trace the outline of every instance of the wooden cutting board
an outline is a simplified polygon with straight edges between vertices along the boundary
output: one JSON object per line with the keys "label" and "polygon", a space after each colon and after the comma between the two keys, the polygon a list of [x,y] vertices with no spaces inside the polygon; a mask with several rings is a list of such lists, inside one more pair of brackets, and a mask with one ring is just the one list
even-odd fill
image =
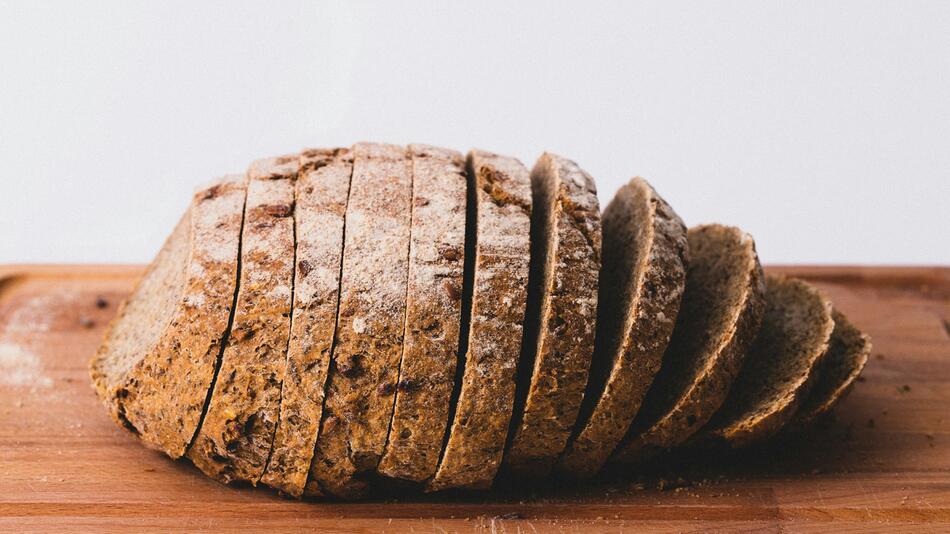
{"label": "wooden cutting board", "polygon": [[695,468],[663,469],[658,473],[571,487],[548,487],[528,493],[508,491],[488,495],[412,496],[384,502],[298,502],[263,489],[224,487],[206,478],[185,461],[175,462],[144,447],[110,420],[90,386],[86,365],[119,301],[130,291],[142,267],[100,266],[0,266],[0,531],[185,531],[284,530],[467,532],[619,531],[794,530],[950,530],[950,268],[778,267],[767,270],[796,274],[817,283],[854,322],[873,337],[874,349],[862,381],[838,409],[836,420],[809,434],[724,461],[708,461],[698,473]]}

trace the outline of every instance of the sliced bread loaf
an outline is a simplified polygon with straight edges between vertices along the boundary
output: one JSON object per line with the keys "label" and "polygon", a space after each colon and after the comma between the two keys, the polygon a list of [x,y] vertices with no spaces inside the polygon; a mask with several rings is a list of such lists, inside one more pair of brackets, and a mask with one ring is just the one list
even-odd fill
{"label": "sliced bread loaf", "polygon": [[198,434],[187,455],[197,467],[209,476],[225,483],[244,481],[256,484],[262,475],[270,450],[278,417],[279,402],[289,335],[294,273],[294,182],[300,162],[295,155],[256,161],[249,169],[247,200],[242,238],[239,288],[233,323],[215,380],[209,404]]}
{"label": "sliced bread loaf", "polygon": [[620,189],[603,213],[603,263],[600,276],[596,346],[587,388],[573,436],[558,465],[559,473],[569,477],[590,477],[598,472],[627,431],[649,386],[660,367],[678,312],[684,288],[688,254],[686,229],[679,217],[644,179],[634,178]]}
{"label": "sliced bread loaf", "polygon": [[324,393],[337,317],[345,213],[352,167],[352,159],[347,149],[331,150],[308,150],[301,155],[299,176],[295,186],[296,275],[294,281],[293,312],[278,421],[270,459],[261,480],[268,485],[293,496],[301,496],[306,483],[323,410]]}
{"label": "sliced bread loaf", "polygon": [[176,458],[183,455],[199,424],[234,304],[239,245],[246,190],[243,176],[228,176],[199,189],[195,194],[190,207],[108,329],[103,342],[89,366],[97,392],[117,422],[142,438],[146,444]]}
{"label": "sliced bread loaf", "polygon": [[820,372],[812,390],[803,402],[790,425],[800,429],[831,410],[848,392],[867,362],[871,347],[870,338],[859,330],[839,311],[833,310],[834,327],[830,340],[828,349],[822,360]]}
{"label": "sliced bread loaf", "polygon": [[462,155],[454,151],[423,145],[411,145],[409,149],[412,157],[412,214],[405,333],[394,407],[386,448],[377,471],[386,476],[420,482],[430,479],[435,473],[448,421],[449,406],[454,385],[460,330],[466,213],[466,177]]}
{"label": "sliced bread loaf", "polygon": [[547,475],[564,449],[576,419],[587,381],[594,343],[601,244],[600,211],[594,180],[572,161],[547,152],[541,156],[532,171],[531,267],[523,351],[520,363],[516,399],[510,436],[511,442],[505,457],[505,467],[514,474],[536,477]]}
{"label": "sliced bread loaf", "polygon": [[765,284],[752,237],[738,228],[714,224],[690,228],[688,235],[690,258],[684,295],[675,327],[660,370],[650,388],[625,440],[614,454],[613,461],[622,464],[642,463],[657,453],[679,445],[709,420],[723,402],[761,323],[765,305]]}
{"label": "sliced bread loaf", "polygon": [[766,306],[760,330],[724,403],[706,427],[696,436],[697,440],[710,439],[721,440],[733,447],[741,447],[772,436],[788,422],[813,383],[822,356],[826,351],[834,323],[831,314],[831,304],[818,290],[803,281],[769,275],[766,280]]}
{"label": "sliced bread loaf", "polygon": [[315,485],[334,495],[349,498],[360,497],[367,488],[361,474],[375,471],[384,450],[392,412],[404,332],[411,207],[411,161],[403,147],[362,143],[355,145],[351,190],[345,216],[345,235],[338,321],[322,421],[310,473]]}
{"label": "sliced bread loaf", "polygon": [[489,488],[501,463],[514,400],[515,378],[522,340],[530,254],[531,185],[528,171],[518,160],[481,151],[471,151],[468,156],[469,224],[466,240],[466,312],[471,313],[467,329],[463,330],[460,350],[465,359],[456,402],[451,413],[451,424],[437,470],[427,489],[433,491],[448,488]]}

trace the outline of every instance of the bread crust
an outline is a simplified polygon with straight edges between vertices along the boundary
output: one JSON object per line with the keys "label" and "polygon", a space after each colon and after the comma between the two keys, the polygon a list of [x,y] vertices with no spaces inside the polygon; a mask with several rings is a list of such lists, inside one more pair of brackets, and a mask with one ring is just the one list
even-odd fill
{"label": "bread crust", "polygon": [[474,262],[474,278],[471,290],[471,313],[464,369],[456,406],[449,433],[436,473],[427,486],[428,491],[450,488],[484,489],[490,487],[501,462],[513,405],[516,371],[519,358],[525,309],[528,277],[531,200],[529,173],[518,160],[473,149],[468,155],[469,187],[474,189],[476,206],[474,212],[477,238],[474,256],[465,259]]}
{"label": "bread crust", "polygon": [[822,293],[808,283],[797,279],[768,275],[766,279],[766,306],[759,334],[753,344],[725,402],[706,427],[696,435],[696,442],[711,440],[722,442],[733,448],[740,448],[774,435],[789,421],[814,384],[822,357],[826,352],[834,324],[831,314],[831,303]]}
{"label": "bread crust", "polygon": [[256,484],[263,473],[273,440],[277,421],[290,327],[294,273],[294,184],[299,166],[298,155],[257,160],[248,169],[248,191],[241,245],[240,281],[233,324],[223,353],[206,414],[195,440],[187,453],[188,458],[207,475],[224,483],[243,481]]}
{"label": "bread crust", "polygon": [[511,442],[505,457],[505,467],[516,475],[539,477],[548,475],[559,455],[563,452],[576,420],[587,381],[594,343],[601,250],[600,209],[594,180],[574,162],[547,152],[539,159],[531,173],[533,204],[531,229],[532,253],[526,333],[518,386],[524,397],[516,400]]}
{"label": "bread crust", "polygon": [[591,375],[575,433],[558,465],[559,473],[568,477],[585,478],[596,475],[627,431],[653,378],[658,371],[675,322],[684,288],[688,251],[685,226],[669,205],[641,178],[635,178],[620,189],[603,214],[604,252],[600,283],[597,341]]}
{"label": "bread crust", "polygon": [[[612,462],[629,465],[639,464],[659,453],[681,444],[710,419],[724,401],[760,326],[765,304],[764,277],[752,237],[737,228],[718,225],[704,225],[689,229],[690,262],[682,305],[663,363],[625,440],[612,457]],[[731,252],[731,257],[720,257]]]}
{"label": "bread crust", "polygon": [[411,162],[404,148],[391,145],[360,143],[353,147],[354,160],[350,194],[345,217],[345,239],[338,320],[320,432],[310,471],[312,484],[338,497],[358,498],[369,489],[362,475],[374,472],[384,451],[393,405],[404,331],[411,207]]}
{"label": "bread crust", "polygon": [[[119,424],[140,436],[147,445],[175,458],[182,456],[195,433],[201,417],[233,306],[237,279],[238,252],[246,190],[243,176],[227,176],[196,190],[188,211],[130,297],[125,301],[105,334],[104,340],[90,366],[96,390]],[[161,311],[145,303],[146,311],[137,304],[152,287],[157,291],[173,292],[174,310],[170,317],[147,317],[145,323],[166,322],[154,344],[139,347],[134,326],[129,333],[127,324],[141,314],[149,315]],[[179,265],[161,265],[178,255],[172,250],[187,247],[186,260]],[[167,268],[175,272],[166,277]]]}
{"label": "bread crust", "polygon": [[287,494],[298,497],[303,494],[322,417],[324,396],[339,303],[340,272],[343,247],[344,218],[352,169],[352,158],[348,149],[316,149],[304,151],[300,157],[300,169],[295,186],[295,214],[296,268],[290,336],[281,391],[279,418],[269,461],[261,479],[266,484]]}
{"label": "bread crust", "polygon": [[847,395],[866,364],[872,347],[869,337],[852,324],[845,315],[836,309],[832,309],[834,325],[827,352],[822,358],[821,368],[816,382],[812,390],[802,403],[789,426],[796,430],[800,430],[831,410]]}
{"label": "bread crust", "polygon": [[449,406],[454,385],[460,329],[466,214],[466,179],[463,156],[455,151],[423,145],[409,145],[413,168],[412,218],[404,343],[387,445],[377,471],[383,475],[422,483],[434,475],[448,422]]}

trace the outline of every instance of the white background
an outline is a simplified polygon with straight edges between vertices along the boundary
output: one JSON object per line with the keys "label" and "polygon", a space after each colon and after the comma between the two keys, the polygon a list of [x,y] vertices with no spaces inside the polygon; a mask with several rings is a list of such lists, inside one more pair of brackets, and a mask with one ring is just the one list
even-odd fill
{"label": "white background", "polygon": [[242,171],[250,160],[306,147],[348,145],[357,140],[434,143],[464,150],[474,146],[517,156],[530,166],[544,149],[575,159],[598,180],[602,204],[632,175],[645,175],[689,224],[718,221],[740,226],[754,234],[765,263],[950,263],[950,2],[535,3],[496,2],[380,3],[0,2],[0,262],[144,262],[150,259],[185,208],[194,186],[226,172]]}

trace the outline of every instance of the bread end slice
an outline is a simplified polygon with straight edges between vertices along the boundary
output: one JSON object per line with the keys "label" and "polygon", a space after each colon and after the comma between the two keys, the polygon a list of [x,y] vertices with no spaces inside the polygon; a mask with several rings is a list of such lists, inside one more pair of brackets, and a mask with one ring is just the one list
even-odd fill
{"label": "bread end slice", "polygon": [[228,176],[199,189],[193,197],[191,205],[107,330],[102,344],[89,367],[98,393],[118,423],[142,438],[146,444],[176,458],[182,456],[194,436],[205,406],[221,345],[227,334],[236,285],[239,241],[246,188],[243,176]]}

